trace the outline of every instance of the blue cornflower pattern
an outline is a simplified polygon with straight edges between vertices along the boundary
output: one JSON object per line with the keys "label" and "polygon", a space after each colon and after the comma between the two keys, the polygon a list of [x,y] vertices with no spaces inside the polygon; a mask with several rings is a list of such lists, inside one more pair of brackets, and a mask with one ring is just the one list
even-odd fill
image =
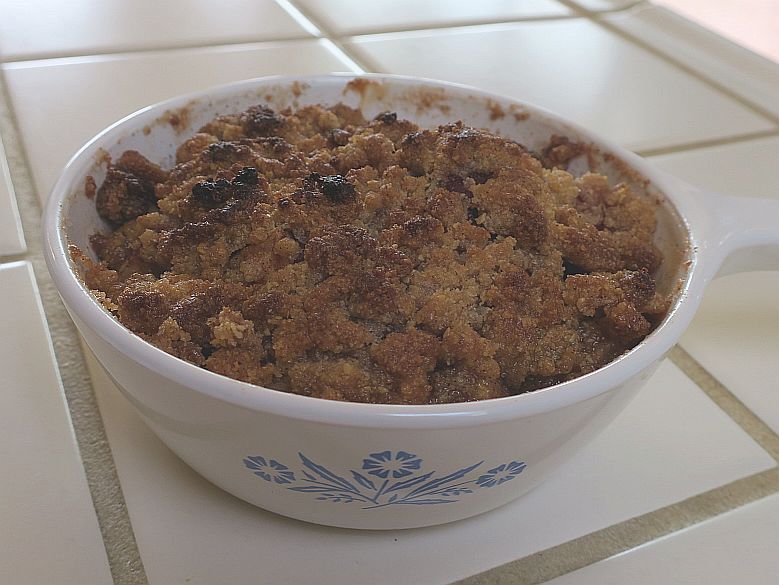
{"label": "blue cornflower pattern", "polygon": [[254,471],[254,474],[267,481],[274,481],[279,484],[288,484],[295,480],[294,473],[286,466],[273,459],[267,460],[261,456],[250,456],[243,460],[246,467]]}
{"label": "blue cornflower pattern", "polygon": [[502,464],[488,471],[476,480],[477,485],[488,488],[499,485],[505,482],[513,479],[524,470],[526,464],[522,462],[513,461],[507,464]]}
{"label": "blue cornflower pattern", "polygon": [[419,470],[422,462],[416,455],[408,453],[404,451],[399,451],[393,456],[392,451],[384,451],[382,452],[369,454],[369,458],[363,460],[362,468],[372,475],[385,479],[390,476],[395,479],[411,475],[413,470]]}
{"label": "blue cornflower pattern", "polygon": [[361,470],[352,469],[345,472],[333,471],[298,452],[301,464],[297,474],[277,460],[256,455],[243,458],[244,465],[256,475],[266,481],[284,485],[287,490],[308,494],[318,501],[336,503],[361,505],[364,510],[399,505],[428,505],[452,503],[480,488],[491,488],[513,479],[527,467],[522,461],[513,461],[495,466],[478,475],[484,460],[450,472],[422,471],[422,458],[408,452],[387,450],[370,454],[362,460]]}

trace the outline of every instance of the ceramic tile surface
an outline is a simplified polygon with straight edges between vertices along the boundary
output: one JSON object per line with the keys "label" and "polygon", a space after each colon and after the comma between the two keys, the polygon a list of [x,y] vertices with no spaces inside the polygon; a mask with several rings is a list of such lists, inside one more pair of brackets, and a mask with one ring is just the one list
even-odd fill
{"label": "ceramic tile surface", "polygon": [[0,256],[21,253],[25,251],[26,247],[21,224],[18,213],[16,201],[4,151],[2,137],[0,137]]}
{"label": "ceramic tile surface", "polygon": [[738,196],[773,198],[779,200],[779,190],[776,186],[779,182],[779,136],[774,136],[676,153],[649,157],[648,160],[657,166],[689,182],[721,193]]}
{"label": "ceramic tile surface", "polygon": [[343,35],[455,25],[483,22],[509,21],[527,18],[539,18],[571,14],[570,10],[555,0],[524,0],[520,2],[501,0],[483,0],[479,2],[454,2],[443,0],[420,2],[413,0],[374,0],[370,2],[359,0],[297,0],[297,5],[334,35]]}
{"label": "ceramic tile surface", "polygon": [[299,583],[447,583],[532,553],[775,465],[771,459],[671,363],[665,363],[642,393],[606,431],[554,477],[522,499],[490,513],[451,525],[406,531],[358,531],[317,527],[264,512],[227,495],[198,477],[152,435],[90,356],[90,369],[144,565],[152,585],[177,582],[200,583]]}
{"label": "ceramic tile surface", "polygon": [[[747,49],[725,39],[710,30],[701,27],[665,8],[652,6],[643,6],[635,10],[608,16],[605,21],[654,47],[658,50],[729,89],[779,118],[779,64],[759,56]],[[779,6],[776,11],[779,24]]]}
{"label": "ceramic tile surface", "polygon": [[379,71],[417,75],[459,82],[526,100],[557,112],[631,149],[649,149],[773,128],[770,123],[701,82],[592,22],[582,19],[574,19],[356,37],[346,45]]}
{"label": "ceramic tile surface", "polygon": [[[779,272],[761,272],[732,275],[716,280],[709,285],[698,313],[682,341],[682,346],[775,430],[779,433],[779,397],[776,373],[776,357],[779,353],[779,305],[776,300],[779,289]],[[689,181],[723,192],[742,195],[772,197],[779,200],[779,138],[776,137],[652,158],[657,165]]]}
{"label": "ceramic tile surface", "polygon": [[215,85],[249,78],[281,73],[296,74],[348,71],[350,65],[334,53],[321,41],[309,41],[227,46],[203,49],[191,49],[120,56],[109,56],[6,64],[4,72],[23,137],[39,195],[44,200],[66,161],[86,141],[109,124],[142,107],[170,97]]}
{"label": "ceramic tile surface", "polygon": [[98,0],[70,0],[65,4],[53,0],[3,1],[0,23],[0,59],[23,59],[57,55],[78,55],[143,49],[255,41],[306,36],[305,32],[284,9],[272,0],[172,0],[157,2],[153,0],[135,0],[131,2],[105,2]]}
{"label": "ceramic tile surface", "polygon": [[765,585],[776,583],[779,572],[779,558],[776,554],[779,531],[779,495],[773,495],[659,540],[568,574],[548,582],[549,585],[620,585],[627,583],[634,585],[655,585],[659,583],[723,585],[738,583]]}
{"label": "ceramic tile surface", "polygon": [[[370,70],[451,80],[527,100],[557,112],[629,148],[642,151],[672,147],[686,151],[652,158],[653,163],[690,181],[723,192],[779,198],[779,67],[664,9],[641,0],[543,0],[464,2],[389,0],[188,0],[119,2],[31,0],[0,1],[0,68],[17,135],[4,125],[5,140],[20,140],[38,194],[43,201],[66,160],[88,139],[115,120],[158,100],[222,83],[265,75]],[[679,369],[666,360],[638,397],[604,432],[539,488],[498,510],[450,525],[405,531],[355,531],[310,525],[262,511],[219,490],[182,463],[151,433],[86,350],[87,361],[140,557],[127,537],[111,533],[112,560],[127,547],[129,561],[112,566],[118,582],[127,582],[128,566],[142,564],[150,585],[187,584],[445,584],[585,536],[565,549],[566,561],[592,559],[591,533],[774,468],[778,463]],[[0,263],[0,420],[6,440],[0,443],[0,584],[111,584],[112,577],[71,423],[30,263]],[[779,494],[758,501],[555,580],[554,584],[776,583]],[[779,395],[774,363],[779,352],[779,272],[728,276],[712,283],[681,345],[778,433]],[[0,146],[0,257],[25,252],[12,186],[7,180]],[[708,148],[691,145],[773,132],[775,136]],[[772,474],[739,482],[739,489],[755,485],[777,489]],[[124,511],[121,501],[95,501],[102,513]],[[662,514],[643,518],[647,525],[665,522]],[[561,561],[559,550],[548,552],[552,565]],[[52,320],[53,335],[61,335],[61,322]],[[504,583],[509,572],[491,576]],[[41,252],[31,245],[28,260]]]}
{"label": "ceramic tile surface", "polygon": [[2,470],[0,474],[0,583],[12,585],[36,585],[54,583],[63,585],[112,584],[106,556],[56,367],[31,268],[26,261],[0,265],[0,370],[4,374],[0,395],[0,426],[3,430],[3,439],[0,443]]}

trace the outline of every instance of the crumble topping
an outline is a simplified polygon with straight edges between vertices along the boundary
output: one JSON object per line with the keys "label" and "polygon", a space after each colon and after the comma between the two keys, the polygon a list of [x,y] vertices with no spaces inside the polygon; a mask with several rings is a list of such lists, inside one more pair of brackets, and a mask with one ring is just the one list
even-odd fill
{"label": "crumble topping", "polygon": [[222,375],[287,392],[345,401],[416,404],[457,402],[502,397],[546,387],[597,369],[637,344],[664,317],[669,301],[655,291],[653,274],[663,258],[652,242],[656,221],[653,205],[623,184],[610,186],[605,176],[589,173],[577,178],[565,171],[569,161],[584,152],[584,146],[556,136],[541,154],[531,153],[520,144],[457,122],[425,130],[389,111],[366,121],[361,112],[343,105],[276,111],[259,104],[239,114],[216,117],[176,150],[176,165],[168,172],[131,150],[110,165],[93,201],[113,230],[90,237],[99,262],[77,253],[86,284],[123,325],[166,352]]}

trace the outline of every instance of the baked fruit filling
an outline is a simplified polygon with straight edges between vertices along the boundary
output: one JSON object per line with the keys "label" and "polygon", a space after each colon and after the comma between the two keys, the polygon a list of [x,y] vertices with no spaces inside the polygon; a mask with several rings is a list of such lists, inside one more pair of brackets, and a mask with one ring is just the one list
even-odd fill
{"label": "baked fruit filling", "polygon": [[98,263],[74,250],[86,284],[123,325],[160,349],[203,368],[249,383],[307,396],[357,402],[417,404],[461,402],[509,396],[553,385],[598,369],[640,342],[668,311],[668,299],[656,292],[653,275],[663,258],[652,242],[656,221],[654,203],[596,173],[575,177],[564,169],[570,159],[583,153],[583,147],[557,136],[538,154],[517,143],[457,122],[425,130],[389,111],[366,121],[360,111],[341,104],[330,108],[310,106],[276,112],[263,105],[212,120],[177,149],[175,167],[166,171],[132,150],[113,161],[95,195],[96,210],[114,229],[90,237]]}

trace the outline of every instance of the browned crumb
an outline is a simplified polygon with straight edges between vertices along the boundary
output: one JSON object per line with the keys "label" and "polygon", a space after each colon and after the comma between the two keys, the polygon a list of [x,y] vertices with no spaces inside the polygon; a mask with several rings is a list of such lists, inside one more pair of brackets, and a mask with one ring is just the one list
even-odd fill
{"label": "browned crumb", "polygon": [[92,175],[87,175],[85,179],[84,194],[88,199],[92,199],[96,196],[97,188],[96,181]]}
{"label": "browned crumb", "polygon": [[505,117],[506,113],[500,104],[491,100],[487,100],[487,106],[490,112],[490,120],[494,120],[501,119]]}
{"label": "browned crumb", "polygon": [[547,168],[559,168],[566,169],[570,161],[578,156],[587,152],[587,145],[571,141],[566,137],[553,135],[548,145],[541,154],[541,162]]}
{"label": "browned crumb", "polygon": [[308,84],[303,83],[296,81],[292,83],[291,89],[292,95],[296,98],[303,94],[304,91],[309,87]]}
{"label": "browned crumb", "polygon": [[190,106],[185,106],[173,110],[167,111],[164,115],[162,119],[164,121],[169,125],[178,133],[179,133],[189,126],[190,110]]}
{"label": "browned crumb", "polygon": [[154,185],[165,180],[167,175],[161,168],[146,159],[136,151],[125,151],[117,161],[109,166],[104,182],[97,191],[96,205],[101,217],[115,225],[119,225],[157,209]]}
{"label": "browned crumb", "polygon": [[530,113],[521,106],[514,104],[510,104],[508,107],[508,113],[512,114],[513,117],[516,122],[522,122],[528,120],[530,117]]}
{"label": "browned crumb", "polygon": [[[98,213],[116,229],[91,236],[98,263],[73,251],[86,283],[125,326],[166,352],[215,372],[251,383],[314,397],[361,402],[423,404],[498,398],[550,386],[599,368],[633,346],[653,329],[668,307],[668,299],[656,293],[652,275],[662,259],[652,242],[655,220],[653,205],[623,185],[613,185],[596,173],[576,178],[563,169],[584,147],[556,136],[538,159],[516,143],[456,122],[426,131],[388,111],[366,121],[360,111],[343,105],[276,111],[259,104],[242,113],[215,118],[176,150],[176,165],[167,172],[130,150],[113,163],[95,196]],[[353,83],[348,90],[365,91],[366,87]]]}

